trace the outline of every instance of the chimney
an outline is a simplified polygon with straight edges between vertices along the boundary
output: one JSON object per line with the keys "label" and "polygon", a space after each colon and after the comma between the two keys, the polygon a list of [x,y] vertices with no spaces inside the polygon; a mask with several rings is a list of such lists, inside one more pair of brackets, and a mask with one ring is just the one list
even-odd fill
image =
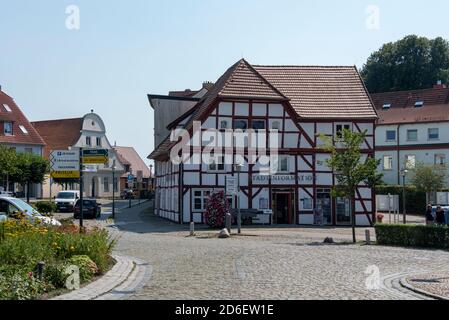
{"label": "chimney", "polygon": [[205,89],[209,91],[212,89],[215,84],[214,83],[209,81],[205,81],[204,83],[203,81],[203,89]]}
{"label": "chimney", "polygon": [[441,80],[438,80],[436,85],[434,85],[434,89],[445,89],[447,87],[445,83],[444,85]]}

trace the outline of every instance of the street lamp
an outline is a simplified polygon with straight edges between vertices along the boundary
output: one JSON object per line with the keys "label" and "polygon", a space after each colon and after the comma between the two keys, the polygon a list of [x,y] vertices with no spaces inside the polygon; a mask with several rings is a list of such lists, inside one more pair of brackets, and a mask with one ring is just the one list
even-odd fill
{"label": "street lamp", "polygon": [[237,220],[238,230],[238,234],[241,234],[241,228],[242,220],[240,206],[240,173],[242,169],[245,166],[242,164],[236,164],[235,167],[235,171],[236,171],[238,175],[237,188],[237,207],[238,211]]}
{"label": "street lamp", "polygon": [[407,169],[403,169],[401,170],[401,174],[403,181],[403,221],[405,225],[407,222],[406,202],[406,177],[408,173],[408,171]]}
{"label": "street lamp", "polygon": [[116,164],[114,159],[112,169],[112,180],[113,184],[112,201],[112,218],[115,219],[115,189],[116,185],[115,178]]}

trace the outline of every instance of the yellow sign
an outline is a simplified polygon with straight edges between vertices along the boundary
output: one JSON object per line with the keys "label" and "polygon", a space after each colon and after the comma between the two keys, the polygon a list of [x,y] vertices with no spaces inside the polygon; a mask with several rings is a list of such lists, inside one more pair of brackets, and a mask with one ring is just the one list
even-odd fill
{"label": "yellow sign", "polygon": [[80,172],[78,171],[52,171],[51,173],[51,177],[54,179],[79,179],[80,177]]}
{"label": "yellow sign", "polygon": [[86,157],[87,156],[83,157],[83,164],[106,164],[110,161],[109,160],[107,157],[103,156],[90,156]]}

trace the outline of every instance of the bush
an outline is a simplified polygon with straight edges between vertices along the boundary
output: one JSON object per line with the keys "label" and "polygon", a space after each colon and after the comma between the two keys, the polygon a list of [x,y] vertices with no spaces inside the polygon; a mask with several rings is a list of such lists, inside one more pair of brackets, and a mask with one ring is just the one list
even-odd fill
{"label": "bush", "polygon": [[212,194],[206,205],[205,219],[207,224],[212,228],[225,228],[225,217],[226,213],[230,210],[229,202],[227,200],[223,191],[216,193]]}
{"label": "bush", "polygon": [[82,255],[80,256],[74,256],[67,262],[71,265],[74,265],[78,267],[80,272],[80,278],[82,283],[89,281],[98,273],[98,268],[96,264],[88,257],[90,256]]}
{"label": "bush", "polygon": [[52,202],[45,201],[41,201],[34,204],[34,205],[37,211],[39,211],[39,213],[46,215],[46,214],[50,214],[56,212],[57,208],[56,204]]}
{"label": "bush", "polygon": [[[425,215],[427,205],[426,200],[426,193],[418,191],[415,186],[406,186],[406,209],[407,213],[412,214],[418,214]],[[403,212],[403,186],[376,186],[376,194],[383,195],[389,195],[387,194],[395,195],[399,195],[400,201],[400,212]]]}
{"label": "bush", "polygon": [[449,249],[449,228],[445,226],[404,225],[377,224],[375,227],[377,243],[381,245],[388,245],[408,247],[443,249]]}

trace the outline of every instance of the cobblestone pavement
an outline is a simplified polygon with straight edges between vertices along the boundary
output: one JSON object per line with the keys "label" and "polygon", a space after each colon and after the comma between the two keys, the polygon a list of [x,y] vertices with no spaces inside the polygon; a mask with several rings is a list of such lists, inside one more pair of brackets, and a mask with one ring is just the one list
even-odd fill
{"label": "cobblestone pavement", "polygon": [[444,272],[417,275],[404,279],[405,285],[413,288],[414,290],[421,291],[431,296],[434,296],[440,299],[449,300],[449,272],[443,271]]}
{"label": "cobblestone pavement", "polygon": [[[149,214],[144,214],[141,207],[122,211],[117,217],[117,226],[110,231],[120,238],[116,251],[119,255],[136,257],[149,263],[152,269],[152,274],[142,289],[132,296],[132,299],[314,299],[421,299],[425,297],[405,289],[400,284],[400,279],[411,274],[440,270],[449,263],[449,253],[442,251],[420,250],[387,247],[346,244],[328,245],[322,244],[324,238],[330,236],[339,241],[351,240],[351,229],[332,228],[323,229],[303,228],[245,228],[242,236],[224,240],[215,237],[217,232],[211,232],[201,227],[197,231],[196,237],[189,237],[188,227],[179,225],[162,220]],[[376,271],[380,272],[381,282],[369,281],[375,290],[368,290],[366,286],[367,280],[376,280]],[[358,229],[359,239],[364,240],[364,229]]]}

